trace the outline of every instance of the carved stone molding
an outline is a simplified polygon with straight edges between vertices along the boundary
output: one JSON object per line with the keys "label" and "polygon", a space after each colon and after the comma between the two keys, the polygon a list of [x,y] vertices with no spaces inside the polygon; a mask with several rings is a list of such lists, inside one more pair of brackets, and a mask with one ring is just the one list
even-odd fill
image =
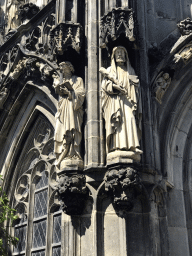
{"label": "carved stone molding", "polygon": [[60,23],[59,25],[54,28],[51,32],[50,36],[52,41],[53,41],[52,44],[55,45],[56,51],[59,55],[62,55],[65,50],[70,46],[71,47],[79,53],[81,48],[82,40],[82,26],[78,23]]}
{"label": "carved stone molding", "polygon": [[137,173],[137,171],[130,167],[125,168],[115,169],[114,169],[107,172],[104,178],[105,186],[105,191],[110,192],[112,196],[115,209],[118,211],[129,211],[133,208],[134,204],[134,201],[136,197],[141,191],[142,187],[140,179]]}
{"label": "carved stone molding", "polygon": [[101,18],[100,33],[100,46],[101,48],[105,48],[110,40],[114,41],[115,40],[123,33],[128,40],[133,41],[135,40],[134,35],[134,26],[133,13],[132,9],[131,9],[116,8],[109,12]]}
{"label": "carved stone molding", "polygon": [[85,201],[87,200],[88,196],[88,190],[86,186],[86,180],[85,175],[79,174],[74,175],[70,176],[64,174],[59,178],[58,182],[57,189],[61,206],[64,212],[69,215],[81,215],[84,209]]}
{"label": "carved stone molding", "polygon": [[162,101],[163,96],[169,87],[171,83],[171,78],[169,74],[170,73],[164,72],[162,71],[157,77],[154,83],[154,90],[157,102],[158,101],[161,105]]}
{"label": "carved stone molding", "polygon": [[189,17],[179,23],[177,25],[179,29],[182,36],[189,35],[191,32],[192,34],[192,21]]}

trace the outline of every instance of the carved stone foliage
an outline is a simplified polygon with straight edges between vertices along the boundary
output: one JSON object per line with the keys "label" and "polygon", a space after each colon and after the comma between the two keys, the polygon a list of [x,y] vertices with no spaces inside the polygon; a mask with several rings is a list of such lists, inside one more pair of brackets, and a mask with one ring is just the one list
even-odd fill
{"label": "carved stone foliage", "polygon": [[69,215],[78,215],[82,214],[85,204],[86,199],[87,201],[88,195],[88,190],[86,186],[86,180],[85,175],[79,174],[69,176],[65,174],[61,176],[60,177],[58,181],[57,189],[61,206],[64,212]]}
{"label": "carved stone foliage", "polygon": [[162,71],[157,77],[154,83],[154,91],[155,93],[156,99],[161,105],[162,101],[163,96],[170,85],[171,83],[171,78],[169,74],[169,73],[164,72]]}
{"label": "carved stone foliage", "polygon": [[192,21],[189,17],[179,23],[177,25],[180,31],[182,36],[189,35],[191,32],[192,34]]}
{"label": "carved stone foliage", "polygon": [[123,33],[128,40],[133,41],[135,40],[134,35],[134,26],[133,13],[132,9],[115,8],[102,17],[101,21],[100,30],[100,46],[101,48],[105,48],[110,40],[114,41],[115,40]]}
{"label": "carved stone foliage", "polygon": [[137,171],[130,167],[126,167],[128,168],[113,169],[107,172],[104,178],[105,186],[105,191],[110,192],[112,196],[115,209],[118,211],[129,211],[133,208],[134,204],[134,201],[136,197],[141,191],[142,187],[140,179],[137,173]]}
{"label": "carved stone foliage", "polygon": [[82,40],[82,27],[80,24],[76,23],[77,24],[71,23],[61,23],[51,31],[52,43],[56,48],[56,52],[60,55],[62,55],[65,50],[70,46],[71,47],[79,53],[81,48]]}
{"label": "carved stone foliage", "polygon": [[53,57],[54,45],[53,43],[51,30],[53,27],[55,23],[55,14],[50,12],[51,13],[47,16],[45,20],[41,21],[39,25],[32,30],[29,34],[24,36],[21,41],[21,44],[24,50],[38,55],[38,56],[42,56],[46,59],[52,59]]}

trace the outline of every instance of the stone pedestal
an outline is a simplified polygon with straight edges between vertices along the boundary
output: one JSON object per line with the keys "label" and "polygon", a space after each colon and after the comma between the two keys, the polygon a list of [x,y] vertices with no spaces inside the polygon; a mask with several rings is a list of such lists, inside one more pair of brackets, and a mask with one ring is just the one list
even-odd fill
{"label": "stone pedestal", "polygon": [[60,170],[72,168],[75,170],[77,169],[81,169],[81,171],[84,167],[84,164],[82,160],[80,159],[64,159],[60,164]]}
{"label": "stone pedestal", "polygon": [[132,151],[122,151],[118,150],[113,152],[108,153],[107,158],[107,165],[118,164],[118,163],[127,164],[137,162],[139,162],[141,158],[140,154]]}

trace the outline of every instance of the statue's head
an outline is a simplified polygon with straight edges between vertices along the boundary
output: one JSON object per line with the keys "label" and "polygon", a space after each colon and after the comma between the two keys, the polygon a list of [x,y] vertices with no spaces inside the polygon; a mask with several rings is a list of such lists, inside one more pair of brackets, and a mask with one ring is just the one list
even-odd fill
{"label": "statue's head", "polygon": [[114,47],[112,52],[111,59],[113,62],[114,60],[116,64],[117,63],[121,65],[122,64],[126,63],[128,60],[128,54],[126,48],[122,46],[116,46],[118,47]]}
{"label": "statue's head", "polygon": [[66,62],[61,62],[59,65],[60,70],[63,74],[68,73],[70,72],[71,74],[71,76],[74,72],[74,68],[72,64],[70,63],[72,62],[64,61]]}
{"label": "statue's head", "polygon": [[119,63],[124,63],[126,60],[125,50],[123,48],[119,47],[118,46],[114,53],[115,59],[116,62]]}

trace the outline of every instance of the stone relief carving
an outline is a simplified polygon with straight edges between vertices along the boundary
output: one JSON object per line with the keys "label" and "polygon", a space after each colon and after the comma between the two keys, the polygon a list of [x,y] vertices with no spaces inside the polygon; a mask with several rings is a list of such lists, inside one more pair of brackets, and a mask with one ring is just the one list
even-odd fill
{"label": "stone relief carving", "polygon": [[137,171],[130,167],[126,167],[128,168],[117,169],[113,169],[107,172],[104,178],[105,187],[105,191],[109,192],[112,194],[114,207],[118,211],[129,211],[133,208],[134,204],[134,201],[137,195],[141,192],[142,186],[140,179],[137,173]]}
{"label": "stone relief carving", "polygon": [[182,48],[179,52],[174,55],[174,62],[177,63],[181,61],[182,61],[186,64],[188,62],[192,59],[191,56],[192,58],[192,43],[190,43],[188,44]]}
{"label": "stone relief carving", "polygon": [[189,17],[179,23],[177,25],[180,31],[182,36],[188,35],[192,33],[192,21]]}
{"label": "stone relief carving", "polygon": [[131,42],[135,40],[133,31],[134,29],[133,11],[130,9],[116,8],[104,15],[101,20],[100,31],[100,46],[101,48],[105,48],[110,40],[114,41],[115,40],[123,33],[127,39],[128,38]]}
{"label": "stone relief carving", "polygon": [[155,86],[154,90],[156,97],[156,99],[161,105],[162,101],[163,96],[170,85],[171,83],[171,78],[169,74],[165,72],[164,74],[164,72],[160,72],[160,73],[157,77],[154,84],[155,84]]}
{"label": "stone relief carving", "polygon": [[132,162],[129,160],[140,161],[140,156],[143,152],[140,149],[139,141],[141,136],[141,125],[142,111],[140,95],[140,89],[139,80],[135,73],[134,69],[131,66],[128,56],[127,50],[121,46],[113,48],[111,59],[111,66],[107,70],[101,67],[100,71],[104,76],[102,83],[102,102],[103,116],[105,120],[106,138],[107,158],[107,162],[113,162],[118,158],[120,162]]}
{"label": "stone relief carving", "polygon": [[57,189],[61,206],[63,210],[66,214],[73,215],[81,215],[85,205],[85,201],[87,200],[88,196],[88,190],[86,186],[86,180],[85,175],[79,174],[73,175],[70,177],[65,174],[61,176],[60,177],[58,181]]}
{"label": "stone relief carving", "polygon": [[10,78],[13,80],[19,79],[18,78],[22,72],[26,71],[26,77],[32,76],[34,71],[35,71],[35,64],[37,60],[36,58],[31,58],[23,57],[23,59],[19,60],[19,61],[15,68],[13,72],[10,73]]}
{"label": "stone relief carving", "polygon": [[83,168],[83,161],[81,157],[80,150],[80,145],[82,136],[81,127],[83,120],[83,110],[82,106],[84,101],[85,93],[83,82],[82,78],[73,75],[74,71],[73,65],[69,62],[63,62],[59,64],[61,74],[60,78],[57,73],[52,76],[54,80],[53,85],[57,94],[59,94],[59,98],[58,107],[56,115],[56,121],[55,134],[54,138],[55,142],[54,151],[56,155],[56,165],[62,169],[68,166],[78,166],[79,168]]}

